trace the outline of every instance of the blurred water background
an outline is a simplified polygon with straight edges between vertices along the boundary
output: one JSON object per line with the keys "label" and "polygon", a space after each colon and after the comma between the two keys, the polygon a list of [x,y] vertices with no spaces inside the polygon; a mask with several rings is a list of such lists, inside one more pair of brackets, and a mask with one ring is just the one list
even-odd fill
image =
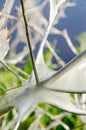
{"label": "blurred water background", "polygon": [[[76,41],[76,36],[79,36],[81,33],[86,32],[86,0],[76,0],[76,6],[71,8],[71,7],[66,9],[65,11],[66,15],[66,18],[62,18],[60,19],[58,24],[56,25],[55,25],[58,29],[63,30],[65,27],[68,31],[68,32],[73,44],[77,47],[79,46],[79,44],[77,40]],[[49,40],[53,42],[53,39],[56,38],[58,39],[58,43],[59,43],[61,44],[57,44],[57,47],[60,51],[59,56],[66,62],[67,62],[76,55],[74,54],[73,53],[67,45],[65,40],[62,38],[64,37],[62,37],[58,35],[59,36],[55,35],[57,36],[50,35],[49,38]],[[46,6],[45,9],[44,16],[45,14],[46,18],[48,18],[49,6]],[[2,5],[4,2],[4,0],[0,0],[0,10],[1,10]],[[15,3],[14,7],[15,5],[19,5],[20,1],[18,0],[16,0]],[[38,3],[41,3],[42,1],[43,0],[38,0]],[[14,11],[14,8],[13,9]]]}

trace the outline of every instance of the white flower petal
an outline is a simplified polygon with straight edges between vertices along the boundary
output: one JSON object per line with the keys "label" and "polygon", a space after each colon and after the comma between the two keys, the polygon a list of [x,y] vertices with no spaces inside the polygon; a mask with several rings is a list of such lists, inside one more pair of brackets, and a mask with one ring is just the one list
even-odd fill
{"label": "white flower petal", "polygon": [[79,55],[71,62],[58,72],[49,79],[45,81],[45,86],[54,90],[66,92],[86,92],[86,51],[83,52]]}

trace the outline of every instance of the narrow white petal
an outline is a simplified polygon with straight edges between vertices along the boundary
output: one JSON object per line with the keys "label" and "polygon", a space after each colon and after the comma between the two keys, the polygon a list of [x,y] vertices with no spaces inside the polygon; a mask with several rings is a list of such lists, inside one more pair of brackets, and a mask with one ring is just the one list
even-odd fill
{"label": "narrow white petal", "polygon": [[84,110],[78,106],[75,102],[71,97],[70,94],[66,93],[56,92],[51,90],[43,89],[42,91],[41,89],[40,96],[39,102],[41,99],[41,102],[47,103],[55,106],[58,108],[62,109],[68,112],[79,114],[83,114],[86,115],[86,110]]}
{"label": "narrow white petal", "polygon": [[[53,70],[49,69],[45,63],[43,56],[43,49],[46,42],[48,36],[50,32],[50,30],[54,21],[56,16],[58,12],[58,10],[61,4],[65,2],[65,0],[50,0],[50,13],[49,20],[49,24],[46,31],[43,39],[40,47],[38,55],[36,61],[36,66],[39,79],[39,81],[43,81],[50,77],[54,74],[55,74],[55,70],[54,72]],[[32,73],[33,77],[32,75],[32,81],[36,80],[34,79],[34,75]]]}
{"label": "narrow white petal", "polygon": [[45,81],[45,86],[54,90],[56,90],[66,92],[86,92],[86,51],[85,51],[80,54],[71,62],[58,72],[49,79]]}

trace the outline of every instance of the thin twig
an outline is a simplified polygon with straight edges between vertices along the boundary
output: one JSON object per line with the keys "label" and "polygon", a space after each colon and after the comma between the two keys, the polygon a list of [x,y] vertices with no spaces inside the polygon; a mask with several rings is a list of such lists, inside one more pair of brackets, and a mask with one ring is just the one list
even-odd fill
{"label": "thin twig", "polygon": [[86,123],[82,123],[81,125],[77,126],[73,129],[71,130],[75,130],[86,125]]}
{"label": "thin twig", "polygon": [[16,73],[6,64],[2,61],[0,59],[0,63],[8,70],[20,80],[21,80],[23,84],[25,83],[23,82],[27,81],[21,77],[21,76]]}
{"label": "thin twig", "polygon": [[37,85],[39,82],[37,72],[35,64],[34,57],[30,43],[29,33],[28,30],[28,25],[27,21],[26,16],[24,5],[24,0],[20,0],[21,2],[22,9],[22,13],[24,21],[26,33],[26,36],[29,48],[30,52],[31,60],[32,60],[32,64],[33,68],[36,81]]}

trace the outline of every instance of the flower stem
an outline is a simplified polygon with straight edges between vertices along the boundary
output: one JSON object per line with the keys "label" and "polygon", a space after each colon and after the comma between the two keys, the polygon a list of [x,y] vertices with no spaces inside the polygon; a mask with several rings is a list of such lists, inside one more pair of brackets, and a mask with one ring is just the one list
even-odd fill
{"label": "flower stem", "polygon": [[26,17],[25,9],[24,4],[24,0],[19,0],[21,1],[22,13],[24,21],[26,33],[26,36],[28,44],[29,49],[32,62],[33,69],[36,81],[37,85],[39,82],[37,72],[35,64],[34,56],[32,50],[30,42],[29,34],[28,29],[28,23]]}

